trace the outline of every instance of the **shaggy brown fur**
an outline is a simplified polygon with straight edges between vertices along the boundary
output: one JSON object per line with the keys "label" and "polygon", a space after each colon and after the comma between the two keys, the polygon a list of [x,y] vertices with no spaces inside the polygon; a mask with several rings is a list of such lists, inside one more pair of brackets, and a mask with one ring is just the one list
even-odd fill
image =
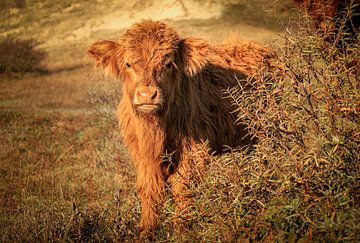
{"label": "shaggy brown fur", "polygon": [[340,15],[340,19],[343,13],[341,12],[346,10],[347,7],[352,7],[352,15],[347,23],[346,23],[348,31],[353,34],[358,33],[360,25],[360,21],[359,16],[360,12],[360,8],[358,5],[360,4],[360,0],[294,0],[297,4],[301,6],[305,11],[314,21],[314,28],[318,29],[320,28],[327,33],[331,32],[336,31],[336,27],[335,18]]}
{"label": "shaggy brown fur", "polygon": [[122,132],[123,140],[128,149],[137,170],[137,189],[142,205],[140,228],[142,235],[152,234],[158,223],[160,209],[163,202],[166,182],[170,183],[177,207],[178,213],[186,209],[190,202],[187,187],[190,178],[201,172],[205,165],[204,160],[207,156],[208,148],[211,152],[220,153],[224,151],[225,146],[249,146],[254,142],[247,133],[245,128],[235,124],[236,117],[229,99],[224,97],[222,91],[241,82],[245,85],[246,76],[252,75],[258,66],[267,66],[268,50],[253,42],[234,39],[225,44],[213,45],[201,38],[180,38],[175,29],[161,22],[144,21],[134,25],[124,33],[118,42],[106,41],[99,41],[90,46],[88,54],[96,60],[97,64],[123,81],[123,96],[118,108],[119,125]]}

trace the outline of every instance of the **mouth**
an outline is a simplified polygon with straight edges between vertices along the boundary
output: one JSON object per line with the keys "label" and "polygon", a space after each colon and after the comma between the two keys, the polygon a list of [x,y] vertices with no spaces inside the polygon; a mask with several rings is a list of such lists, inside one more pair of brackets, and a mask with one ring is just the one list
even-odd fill
{"label": "mouth", "polygon": [[153,113],[159,110],[160,108],[160,104],[140,104],[136,105],[137,110],[143,113]]}

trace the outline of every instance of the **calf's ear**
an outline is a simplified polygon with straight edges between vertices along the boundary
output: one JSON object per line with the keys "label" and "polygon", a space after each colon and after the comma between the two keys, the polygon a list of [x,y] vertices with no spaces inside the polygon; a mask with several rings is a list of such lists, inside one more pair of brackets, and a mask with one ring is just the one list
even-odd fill
{"label": "calf's ear", "polygon": [[208,59],[209,55],[209,51],[210,45],[206,40],[199,38],[185,38],[180,40],[179,45],[179,53],[181,58],[185,73],[189,76],[193,76],[200,72],[205,66],[209,61]]}
{"label": "calf's ear", "polygon": [[121,48],[121,45],[115,42],[111,41],[103,40],[101,40],[96,42],[91,45],[90,46],[87,51],[88,55],[94,59],[95,59],[97,66],[98,66],[104,69],[107,73],[111,73],[117,77],[119,77],[121,73],[123,58],[123,48]]}

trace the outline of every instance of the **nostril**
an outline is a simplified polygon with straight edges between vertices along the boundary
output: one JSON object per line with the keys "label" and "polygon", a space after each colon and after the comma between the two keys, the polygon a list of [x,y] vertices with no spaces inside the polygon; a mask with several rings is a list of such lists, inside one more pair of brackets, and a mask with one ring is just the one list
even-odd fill
{"label": "nostril", "polygon": [[151,99],[155,99],[157,96],[157,91],[155,90],[152,95],[151,98]]}

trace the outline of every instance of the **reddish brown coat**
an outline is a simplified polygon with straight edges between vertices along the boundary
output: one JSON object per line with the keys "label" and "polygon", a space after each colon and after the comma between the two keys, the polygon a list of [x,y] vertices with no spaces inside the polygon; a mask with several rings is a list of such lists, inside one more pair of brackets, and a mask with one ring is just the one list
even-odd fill
{"label": "reddish brown coat", "polygon": [[[137,170],[137,189],[142,205],[142,209],[140,226],[142,234],[150,234],[158,224],[160,206],[163,202],[166,182],[171,184],[178,211],[185,210],[190,201],[186,188],[190,177],[203,169],[208,150],[203,146],[206,140],[209,150],[220,154],[226,146],[234,147],[251,145],[253,142],[243,126],[235,125],[236,118],[230,100],[224,97],[223,90],[241,83],[245,86],[247,77],[254,74],[257,67],[267,67],[267,61],[270,56],[267,49],[254,42],[234,39],[223,44],[213,45],[201,38],[180,38],[175,29],[161,22],[143,21],[129,28],[122,36],[118,42],[106,41],[98,41],[87,50],[91,57],[95,58],[99,66],[123,80],[123,96],[118,108],[119,124],[124,142],[130,153]],[[163,155],[171,154],[170,158]]]}

